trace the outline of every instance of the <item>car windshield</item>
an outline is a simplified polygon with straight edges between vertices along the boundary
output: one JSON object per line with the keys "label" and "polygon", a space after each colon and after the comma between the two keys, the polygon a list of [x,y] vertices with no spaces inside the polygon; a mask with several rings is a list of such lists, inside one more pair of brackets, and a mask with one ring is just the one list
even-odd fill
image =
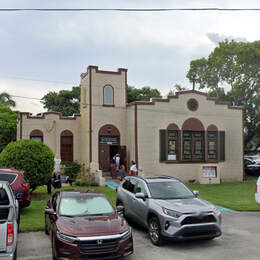
{"label": "car windshield", "polygon": [[194,195],[183,183],[175,181],[169,181],[165,182],[153,182],[148,184],[152,197],[152,198],[157,199],[179,199],[192,198],[195,196]]}
{"label": "car windshield", "polygon": [[94,196],[82,194],[80,196],[70,197],[65,197],[61,198],[61,200],[59,208],[59,214],[63,216],[73,217],[78,216],[88,216],[107,215],[112,214],[114,213],[114,209],[106,198],[107,197],[101,196]]}

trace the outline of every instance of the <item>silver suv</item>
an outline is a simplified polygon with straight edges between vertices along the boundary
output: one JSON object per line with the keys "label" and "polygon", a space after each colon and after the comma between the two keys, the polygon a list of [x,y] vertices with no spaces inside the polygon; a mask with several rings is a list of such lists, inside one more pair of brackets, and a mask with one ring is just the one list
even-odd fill
{"label": "silver suv", "polygon": [[0,259],[7,260],[16,260],[17,244],[18,227],[19,217],[19,207],[17,199],[16,199],[8,182],[6,181],[0,181]]}
{"label": "silver suv", "polygon": [[198,198],[198,191],[192,191],[183,183],[177,179],[167,176],[137,177],[130,176],[125,178],[123,182],[117,187],[117,205],[122,205],[124,208],[124,215],[130,219],[138,223],[148,229],[150,238],[153,244],[157,245],[161,245],[164,239],[173,240],[204,239],[212,239],[221,235],[221,212],[213,205],[207,201]]}

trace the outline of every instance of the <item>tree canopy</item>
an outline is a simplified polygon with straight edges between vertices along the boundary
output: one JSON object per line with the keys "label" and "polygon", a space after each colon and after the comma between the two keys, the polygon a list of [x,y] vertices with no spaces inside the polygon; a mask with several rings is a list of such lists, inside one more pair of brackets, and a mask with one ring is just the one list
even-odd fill
{"label": "tree canopy", "polygon": [[41,102],[44,104],[44,108],[47,108],[48,111],[52,111],[59,112],[64,116],[71,116],[71,115],[80,113],[80,86],[75,86],[71,88],[73,89],[71,90],[62,90],[57,93],[58,92],[50,92],[43,97]]}
{"label": "tree canopy", "polygon": [[8,143],[16,140],[17,118],[17,113],[11,110],[8,106],[2,105],[0,103],[0,153],[3,149]]}
{"label": "tree canopy", "polygon": [[162,97],[160,91],[154,88],[154,89],[150,87],[146,86],[140,89],[136,88],[132,86],[128,86],[128,103],[130,103],[136,101],[148,101],[152,98],[160,98]]}
{"label": "tree canopy", "polygon": [[[189,70],[187,76],[191,82],[194,76],[197,80],[200,89],[208,88],[210,95],[217,98],[222,101],[229,101],[232,105],[244,107],[244,121],[245,147],[250,150],[253,140],[259,140],[260,132],[260,41],[250,42],[239,42],[226,40],[221,42],[207,58],[203,58],[191,61]],[[260,147],[260,141],[253,144],[257,147]]]}
{"label": "tree canopy", "polygon": [[10,107],[14,107],[16,106],[16,102],[13,100],[12,100],[11,96],[7,93],[6,92],[2,92],[1,94],[0,92],[0,104],[3,105]]}

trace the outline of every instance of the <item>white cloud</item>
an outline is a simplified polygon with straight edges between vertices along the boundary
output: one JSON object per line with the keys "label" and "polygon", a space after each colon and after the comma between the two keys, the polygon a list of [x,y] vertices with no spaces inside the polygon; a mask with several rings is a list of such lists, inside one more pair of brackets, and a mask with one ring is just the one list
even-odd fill
{"label": "white cloud", "polygon": [[[85,72],[88,65],[98,65],[101,69],[114,70],[120,67],[128,68],[128,83],[137,87],[148,85],[165,93],[176,83],[189,86],[186,76],[191,60],[206,57],[216,48],[216,43],[225,38],[253,41],[260,38],[260,32],[255,29],[260,20],[259,12],[201,12],[195,11],[183,12],[173,12],[132,13],[122,12],[87,12],[53,13],[26,12],[12,13],[0,13],[0,57],[0,92],[7,89],[11,94],[20,93],[27,96],[40,98],[49,91],[58,91],[62,89],[69,89],[73,85],[79,85],[81,72]],[[83,0],[72,1],[68,0],[45,1],[39,0],[6,0],[0,2],[0,8],[146,8],[175,8],[208,7],[231,8],[245,7],[244,1],[219,0],[197,1],[179,0],[173,1],[167,0],[163,1],[147,0],[140,1],[134,0],[87,1]],[[32,104],[25,100],[17,100],[19,109],[35,111],[42,108],[31,99]],[[7,76],[22,78],[29,78],[42,80],[43,82],[8,79]],[[258,7],[258,0],[247,1],[247,8]],[[43,81],[64,82],[71,82],[71,85],[45,82]],[[1,84],[4,80],[5,85]]]}

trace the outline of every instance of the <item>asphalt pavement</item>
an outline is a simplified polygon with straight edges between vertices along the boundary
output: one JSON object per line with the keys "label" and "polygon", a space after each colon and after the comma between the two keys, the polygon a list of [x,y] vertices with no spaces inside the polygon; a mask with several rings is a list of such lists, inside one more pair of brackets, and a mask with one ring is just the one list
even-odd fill
{"label": "asphalt pavement", "polygon": [[[177,242],[166,242],[162,247],[157,247],[151,244],[147,232],[143,229],[137,226],[133,226],[134,246],[135,251],[134,254],[124,259],[127,260],[166,260],[170,259],[187,260],[199,260],[203,259],[210,260],[238,260],[236,259],[256,260],[260,260],[260,212],[238,212],[231,211],[222,213],[223,220],[222,223],[222,236],[210,241],[199,240],[201,241]],[[19,233],[18,252],[18,260],[52,260],[50,240],[43,232],[34,232],[30,233]]]}

